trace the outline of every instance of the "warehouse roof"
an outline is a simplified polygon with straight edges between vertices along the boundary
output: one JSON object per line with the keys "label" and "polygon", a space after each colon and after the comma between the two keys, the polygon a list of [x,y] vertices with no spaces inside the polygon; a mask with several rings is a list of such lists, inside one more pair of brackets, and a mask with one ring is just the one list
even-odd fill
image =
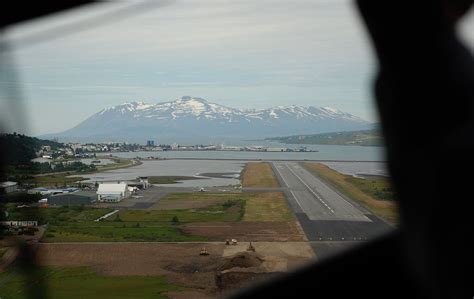
{"label": "warehouse roof", "polygon": [[127,191],[127,184],[123,183],[103,183],[99,185],[97,192],[97,194],[114,194],[123,193]]}

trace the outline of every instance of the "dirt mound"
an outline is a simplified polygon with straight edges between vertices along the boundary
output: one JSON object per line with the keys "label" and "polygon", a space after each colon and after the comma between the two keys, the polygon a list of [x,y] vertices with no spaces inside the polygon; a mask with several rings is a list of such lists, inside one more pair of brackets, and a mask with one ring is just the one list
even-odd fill
{"label": "dirt mound", "polygon": [[238,267],[239,268],[249,268],[258,267],[262,264],[264,260],[263,257],[262,257],[257,254],[253,252],[242,252],[234,255],[226,259],[223,264],[218,270],[222,271]]}

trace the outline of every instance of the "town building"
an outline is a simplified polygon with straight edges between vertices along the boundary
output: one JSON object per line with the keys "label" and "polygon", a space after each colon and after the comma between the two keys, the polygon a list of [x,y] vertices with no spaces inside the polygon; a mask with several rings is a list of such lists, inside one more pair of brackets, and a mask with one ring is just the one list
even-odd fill
{"label": "town building", "polygon": [[123,199],[129,197],[131,194],[126,183],[102,183],[101,185],[100,183],[97,192],[97,196],[98,201],[103,202],[119,202]]}

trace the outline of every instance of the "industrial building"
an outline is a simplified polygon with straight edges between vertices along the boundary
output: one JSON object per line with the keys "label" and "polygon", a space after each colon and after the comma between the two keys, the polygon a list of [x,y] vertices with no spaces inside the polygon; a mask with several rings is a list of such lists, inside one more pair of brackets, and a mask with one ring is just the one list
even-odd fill
{"label": "industrial building", "polygon": [[5,181],[7,182],[0,182],[0,194],[4,194],[13,192],[17,191],[18,184],[16,183],[18,182]]}
{"label": "industrial building", "polygon": [[129,197],[131,193],[126,183],[103,183],[99,185],[97,192],[97,200],[101,202],[119,202],[123,199]]}
{"label": "industrial building", "polygon": [[77,191],[79,192],[68,193],[49,196],[47,199],[47,206],[54,205],[87,205],[92,203],[97,200],[97,194],[92,191]]}

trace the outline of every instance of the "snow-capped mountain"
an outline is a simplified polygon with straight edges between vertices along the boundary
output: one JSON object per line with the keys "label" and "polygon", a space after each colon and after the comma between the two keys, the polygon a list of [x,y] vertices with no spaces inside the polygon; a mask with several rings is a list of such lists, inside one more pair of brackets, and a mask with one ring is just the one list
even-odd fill
{"label": "snow-capped mountain", "polygon": [[299,134],[308,134],[349,130],[358,130],[370,127],[370,123],[350,114],[328,107],[279,106],[260,110],[243,110],[224,106],[209,102],[201,98],[185,96],[172,101],[153,104],[139,102],[131,102],[104,109],[93,115],[75,127],[61,133],[49,135],[59,137],[63,140],[88,140],[93,141],[114,140],[143,141],[149,139],[165,139],[174,138],[178,140],[183,140],[187,138],[208,140],[219,138],[258,138]]}

